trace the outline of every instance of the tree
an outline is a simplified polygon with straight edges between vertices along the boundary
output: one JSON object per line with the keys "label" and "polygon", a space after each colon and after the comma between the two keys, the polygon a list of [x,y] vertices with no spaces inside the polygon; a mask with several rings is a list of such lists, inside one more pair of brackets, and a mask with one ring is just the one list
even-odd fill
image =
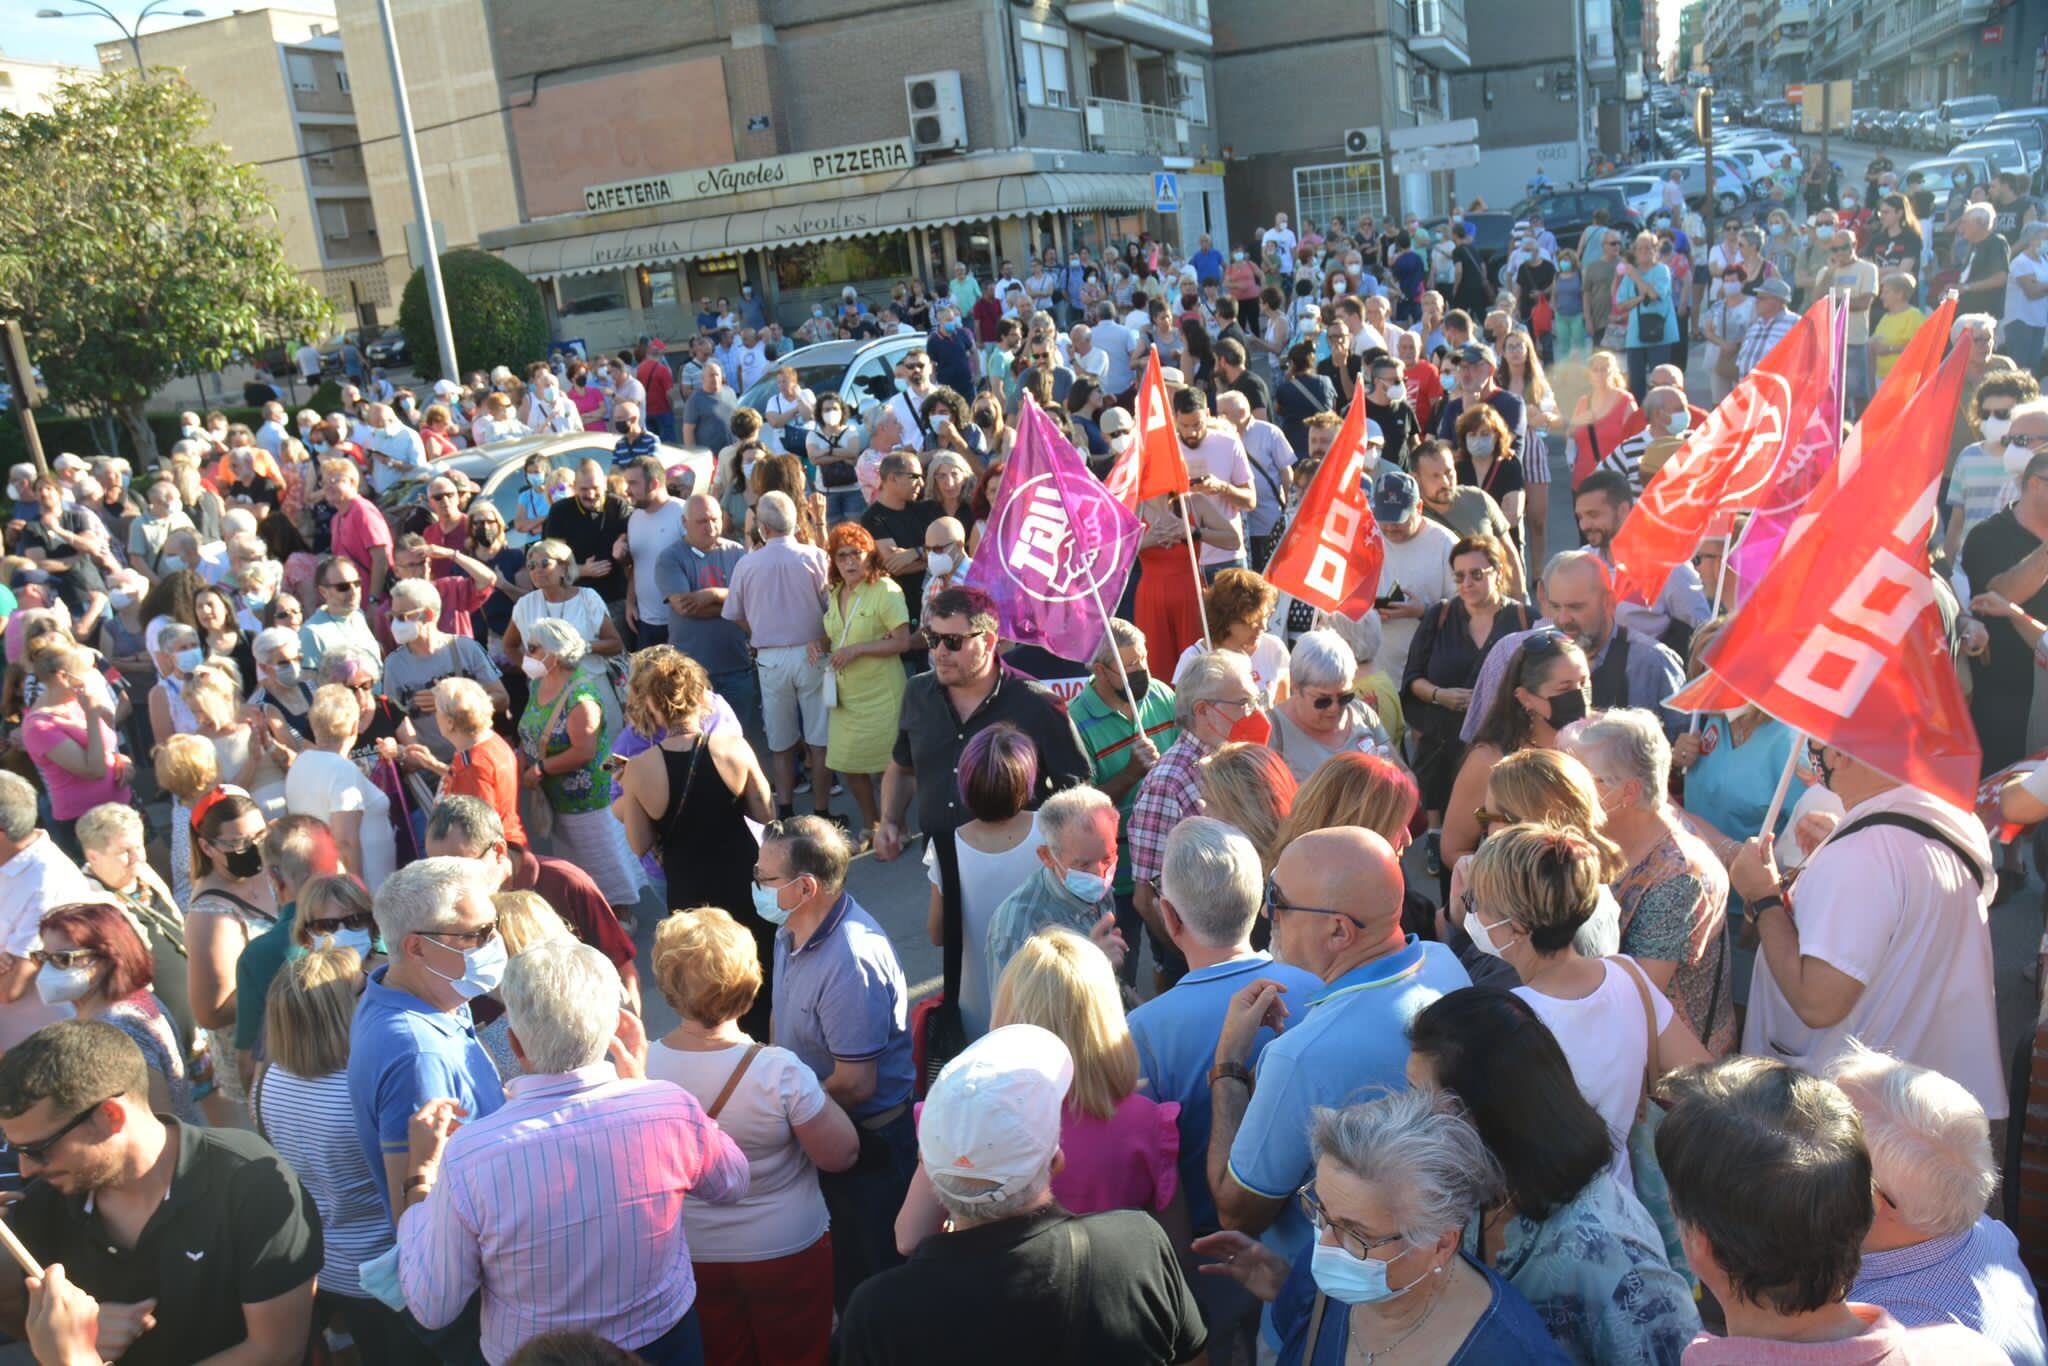
{"label": "tree", "polygon": [[158,70],[146,78],[119,74],[62,86],[48,113],[0,114],[0,313],[20,320],[55,404],[114,415],[130,433],[139,461],[154,461],[158,444],[143,416],[148,399],[177,375],[221,368],[277,339],[313,334],[331,323],[332,306],[287,263],[267,182],[255,168],[238,164],[225,146],[199,141],[210,120],[210,105],[177,72]]}
{"label": "tree", "polygon": [[[458,365],[471,370],[489,370],[501,364],[517,371],[548,354],[549,327],[538,288],[512,265],[485,251],[466,248],[445,252],[440,259]],[[398,318],[416,370],[425,379],[439,378],[440,357],[429,306],[423,269],[416,269],[403,292]]]}

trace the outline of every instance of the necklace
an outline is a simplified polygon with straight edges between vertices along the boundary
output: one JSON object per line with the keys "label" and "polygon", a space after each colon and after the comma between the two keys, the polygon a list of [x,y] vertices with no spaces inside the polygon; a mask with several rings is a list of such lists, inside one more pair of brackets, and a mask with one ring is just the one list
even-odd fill
{"label": "necklace", "polygon": [[[1403,1343],[1421,1330],[1430,1319],[1437,1304],[1443,1299],[1445,1291],[1439,1289],[1415,1323],[1398,1337],[1381,1347],[1363,1349],[1365,1366],[1374,1366],[1377,1360],[1389,1355]],[[1359,1340],[1354,1333],[1352,1340],[1355,1347],[1359,1345]]]}

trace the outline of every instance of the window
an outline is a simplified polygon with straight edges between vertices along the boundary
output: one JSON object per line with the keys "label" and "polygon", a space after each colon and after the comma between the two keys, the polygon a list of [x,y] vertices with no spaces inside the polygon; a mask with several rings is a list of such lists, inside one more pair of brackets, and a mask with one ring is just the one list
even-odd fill
{"label": "window", "polygon": [[319,89],[317,70],[311,57],[301,52],[291,52],[286,55],[291,87],[297,91],[314,92]]}
{"label": "window", "polygon": [[1333,217],[1342,217],[1348,222],[1354,222],[1361,216],[1381,217],[1387,212],[1382,164],[1378,157],[1349,162],[1301,167],[1294,171],[1295,205],[1295,224],[1325,223]]}
{"label": "window", "polygon": [[1207,126],[1206,87],[1205,71],[1199,65],[1185,61],[1177,62],[1176,70],[1182,89],[1179,105],[1180,112],[1194,126]]}
{"label": "window", "polygon": [[1036,106],[1058,108],[1073,108],[1068,73],[1068,39],[1066,31],[1030,21],[1020,21],[1019,62],[1027,103]]}
{"label": "window", "polygon": [[350,93],[351,89],[345,62],[338,59],[335,66],[335,72],[339,90],[343,93]]}
{"label": "window", "polygon": [[558,277],[555,282],[558,304],[558,315],[564,318],[627,311],[627,275],[619,270],[592,274]]}
{"label": "window", "polygon": [[345,206],[339,202],[325,201],[317,205],[323,236],[329,240],[346,240],[350,235],[350,228]]}

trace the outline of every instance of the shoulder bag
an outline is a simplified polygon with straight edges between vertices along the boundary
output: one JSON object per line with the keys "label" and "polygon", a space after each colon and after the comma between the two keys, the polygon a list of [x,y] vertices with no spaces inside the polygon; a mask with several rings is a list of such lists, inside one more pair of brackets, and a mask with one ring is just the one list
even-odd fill
{"label": "shoulder bag", "polygon": [[[529,847],[551,836],[555,823],[555,812],[545,793],[543,771],[543,785],[531,787],[521,786],[519,800],[519,815],[529,837]],[[539,771],[541,759],[545,756],[548,737],[560,717],[575,683],[581,675],[580,667],[571,674],[537,734],[537,752],[527,756],[534,768]]]}
{"label": "shoulder bag", "polygon": [[[832,665],[828,656],[822,671],[822,698],[824,706],[829,710],[839,708],[840,699],[836,668]],[[843,609],[845,614],[839,639],[835,644],[833,653],[844,647],[863,595],[857,591],[852,596],[852,601]]]}
{"label": "shoulder bag", "polygon": [[754,1059],[762,1050],[765,1045],[754,1041],[746,1050],[716,1097],[706,1109],[707,1118],[716,1120],[736,1089]]}
{"label": "shoulder bag", "polygon": [[1694,1286],[1698,1284],[1686,1264],[1671,1207],[1669,1190],[1656,1154],[1655,1135],[1665,1112],[1651,1102],[1655,1081],[1661,1073],[1654,1007],[1647,978],[1633,960],[1619,953],[1607,959],[1628,976],[1636,990],[1645,1018],[1646,1059],[1636,1114],[1626,1138],[1634,1192],[1654,1221],[1662,1237],[1670,1264]]}

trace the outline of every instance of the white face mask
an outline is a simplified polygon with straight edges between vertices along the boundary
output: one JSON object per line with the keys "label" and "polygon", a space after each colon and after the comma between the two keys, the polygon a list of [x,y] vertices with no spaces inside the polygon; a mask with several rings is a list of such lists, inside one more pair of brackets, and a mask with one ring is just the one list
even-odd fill
{"label": "white face mask", "polygon": [[409,645],[419,637],[421,629],[420,624],[409,619],[399,618],[390,623],[393,641],[400,645]]}
{"label": "white face mask", "polygon": [[1483,953],[1496,958],[1503,957],[1504,945],[1496,943],[1492,936],[1494,928],[1506,928],[1505,922],[1500,926],[1491,928],[1482,923],[1475,910],[1467,910],[1463,917],[1463,926],[1473,942]]}
{"label": "white face mask", "polygon": [[1495,437],[1489,436],[1475,436],[1468,439],[1467,446],[1471,456],[1482,458],[1492,456],[1495,448]]}
{"label": "white face mask", "polygon": [[929,572],[935,575],[943,576],[949,574],[954,567],[954,558],[950,553],[936,551],[928,553],[927,560]]}
{"label": "white face mask", "polygon": [[2010,424],[2010,419],[2002,417],[1987,417],[1980,422],[1980,430],[1985,444],[1989,447],[2002,446]]}
{"label": "white face mask", "polygon": [[539,680],[547,674],[547,667],[541,659],[531,655],[527,655],[522,659],[521,664],[522,671],[531,679]]}
{"label": "white face mask", "polygon": [[366,960],[371,955],[373,939],[369,929],[354,929],[344,928],[333,933],[314,936],[314,948],[318,950],[341,948],[353,949],[359,957]]}
{"label": "white face mask", "polygon": [[2016,481],[2022,479],[2034,453],[2026,447],[2018,444],[2008,444],[2003,447],[2003,465],[2009,477]]}
{"label": "white face mask", "polygon": [[95,969],[89,965],[63,969],[51,963],[45,963],[37,971],[35,983],[38,996],[46,1004],[56,1004],[77,1001],[92,990]]}

